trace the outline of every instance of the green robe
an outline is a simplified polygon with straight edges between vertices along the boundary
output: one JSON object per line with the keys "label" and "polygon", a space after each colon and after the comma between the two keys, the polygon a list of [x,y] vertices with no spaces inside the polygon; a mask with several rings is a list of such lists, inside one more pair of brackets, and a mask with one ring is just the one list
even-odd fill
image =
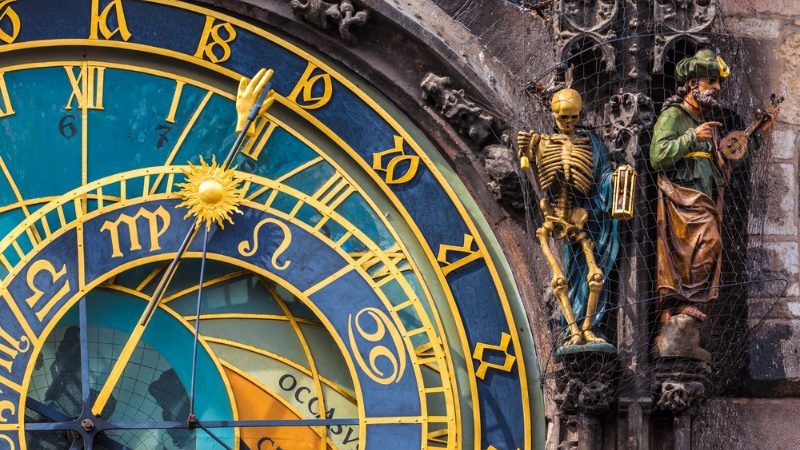
{"label": "green robe", "polygon": [[[721,230],[723,189],[730,172],[729,163],[741,163],[745,157],[735,162],[725,160],[715,148],[714,140],[698,141],[694,128],[705,121],[693,115],[681,105],[667,108],[661,114],[656,123],[650,150],[650,165],[658,172],[657,183],[658,187],[656,265],[656,290],[662,302],[673,299],[681,303],[706,303],[717,299],[722,261],[722,245]],[[760,137],[757,131],[748,142],[748,155],[760,144]],[[687,155],[701,151],[710,157]],[[672,307],[668,303],[661,308]]]}
{"label": "green robe", "polygon": [[[689,188],[703,193],[712,199],[716,199],[721,187],[725,184],[726,177],[715,161],[712,141],[698,141],[694,128],[706,121],[689,112],[683,105],[668,107],[660,114],[654,128],[650,151],[650,163],[653,169],[664,172],[669,181],[680,186]],[[760,145],[760,132],[755,132],[748,143],[748,155]],[[684,158],[687,154],[694,152],[706,152],[712,155],[711,159],[702,157]],[[733,164],[739,164],[748,158],[745,157]]]}

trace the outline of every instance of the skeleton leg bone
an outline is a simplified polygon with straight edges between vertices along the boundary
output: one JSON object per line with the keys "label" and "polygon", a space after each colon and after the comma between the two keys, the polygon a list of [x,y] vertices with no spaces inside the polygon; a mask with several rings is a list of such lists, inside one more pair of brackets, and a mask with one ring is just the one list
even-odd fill
{"label": "skeleton leg bone", "polygon": [[554,293],[558,300],[563,314],[570,330],[570,336],[569,345],[577,345],[583,343],[583,335],[576,323],[573,311],[568,296],[568,284],[564,275],[549,246],[549,238],[552,232],[553,223],[546,220],[542,227],[538,228],[536,233],[546,259],[551,268],[553,274],[552,285]]}
{"label": "skeleton leg bone", "polygon": [[606,342],[605,340],[596,336],[592,330],[592,323],[596,310],[599,297],[603,287],[603,273],[597,265],[594,255],[594,244],[589,237],[586,232],[582,232],[576,237],[580,243],[583,251],[588,269],[587,280],[589,289],[589,293],[585,315],[581,328],[585,339],[587,343],[597,342],[602,343]]}

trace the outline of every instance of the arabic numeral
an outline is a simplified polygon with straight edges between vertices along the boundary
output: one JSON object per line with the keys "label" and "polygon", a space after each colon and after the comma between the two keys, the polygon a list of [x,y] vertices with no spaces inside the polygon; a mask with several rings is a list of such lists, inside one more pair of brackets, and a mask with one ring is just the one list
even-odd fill
{"label": "arabic numeral", "polygon": [[67,139],[72,139],[77,133],[77,128],[74,122],[76,118],[73,114],[67,114],[60,119],[58,129],[59,129],[59,133]]}
{"label": "arabic numeral", "polygon": [[172,130],[173,126],[165,124],[157,124],[156,127],[156,131],[159,136],[158,140],[156,144],[156,149],[160,150],[164,147],[165,143],[169,141],[169,138],[167,137],[168,133]]}

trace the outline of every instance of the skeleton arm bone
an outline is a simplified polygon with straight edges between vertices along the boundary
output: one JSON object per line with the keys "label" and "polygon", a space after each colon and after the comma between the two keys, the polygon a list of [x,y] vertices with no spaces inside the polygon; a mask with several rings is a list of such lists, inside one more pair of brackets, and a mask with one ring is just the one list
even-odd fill
{"label": "skeleton arm bone", "polygon": [[528,131],[520,131],[517,136],[518,152],[518,156],[521,168],[526,169],[530,168],[530,159],[533,158],[533,149],[540,143],[541,135],[531,130]]}

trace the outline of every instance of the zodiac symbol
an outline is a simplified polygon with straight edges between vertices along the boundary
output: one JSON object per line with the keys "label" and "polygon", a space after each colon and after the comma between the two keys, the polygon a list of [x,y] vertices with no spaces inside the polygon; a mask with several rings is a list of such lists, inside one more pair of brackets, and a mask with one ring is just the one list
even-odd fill
{"label": "zodiac symbol", "polygon": [[[349,342],[359,366],[373,381],[385,385],[398,382],[403,376],[406,365],[406,357],[403,348],[400,333],[386,314],[377,308],[367,307],[358,312],[355,317],[355,329],[362,338],[368,342],[376,343],[382,340],[388,331],[394,347],[394,352],[384,345],[376,345],[369,352],[368,356],[369,364],[365,361],[359,350],[353,331],[353,318],[351,314],[348,318],[348,328]],[[365,315],[373,320],[375,331],[371,333],[365,330],[361,320]],[[387,375],[376,366],[379,360],[388,362],[392,369]]]}
{"label": "zodiac symbol", "polygon": [[276,249],[271,260],[272,265],[278,270],[284,270],[288,268],[292,261],[278,262],[278,258],[284,253],[291,243],[292,236],[290,230],[286,224],[274,218],[266,218],[259,222],[254,228],[252,240],[252,244],[247,240],[241,241],[238,246],[238,250],[241,255],[247,257],[253,256],[259,248],[259,239],[258,237],[260,229],[266,224],[274,224],[278,226],[283,233],[283,239]]}

